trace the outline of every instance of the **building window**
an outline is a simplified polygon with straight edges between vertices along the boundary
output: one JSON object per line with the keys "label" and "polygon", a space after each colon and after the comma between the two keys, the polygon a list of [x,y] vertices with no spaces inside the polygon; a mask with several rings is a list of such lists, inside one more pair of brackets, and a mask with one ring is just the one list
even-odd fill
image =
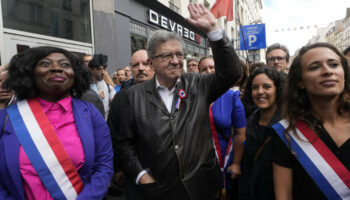
{"label": "building window", "polygon": [[84,1],[82,2],[81,3],[80,8],[80,12],[81,16],[88,16],[90,11],[89,8],[89,1]]}
{"label": "building window", "polygon": [[149,37],[158,29],[149,28],[148,31],[148,37]]}
{"label": "building window", "polygon": [[130,25],[130,32],[141,36],[147,37],[147,31],[146,27],[142,26],[138,24],[134,23],[131,22]]}
{"label": "building window", "polygon": [[200,50],[200,57],[204,57],[205,55],[205,51],[202,47]]}
{"label": "building window", "polygon": [[142,49],[146,49],[147,42],[147,38],[145,37],[144,37],[137,35],[131,34],[131,55],[136,51]]}
{"label": "building window", "polygon": [[71,20],[65,19],[63,21],[63,35],[67,36],[65,37],[69,39],[73,37],[73,22]]}
{"label": "building window", "polygon": [[62,7],[63,9],[68,11],[72,11],[72,2],[71,1],[73,0],[62,0],[63,6]]}
{"label": "building window", "polygon": [[[60,1],[54,0],[1,0],[2,11],[3,15],[3,24],[5,28],[50,36],[83,42],[92,43],[91,32],[90,5],[89,0],[64,0]],[[80,27],[74,28],[73,25],[78,25],[81,24],[85,24],[85,29],[79,28]],[[74,10],[79,13],[73,13]],[[79,2],[81,3],[74,3]]]}
{"label": "building window", "polygon": [[170,0],[169,3],[169,8],[174,11],[174,12],[179,13],[179,5],[177,0]]}

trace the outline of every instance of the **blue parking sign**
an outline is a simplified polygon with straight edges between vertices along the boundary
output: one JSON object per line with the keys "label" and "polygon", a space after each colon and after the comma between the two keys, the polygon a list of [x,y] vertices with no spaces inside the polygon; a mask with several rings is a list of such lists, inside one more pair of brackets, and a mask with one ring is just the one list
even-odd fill
{"label": "blue parking sign", "polygon": [[[243,50],[253,50],[262,49],[266,48],[266,41],[265,24],[255,24],[253,25],[249,25],[241,26],[240,37],[240,49]],[[243,43],[243,39],[244,37],[245,44]],[[243,35],[242,37],[242,33],[243,31]]]}

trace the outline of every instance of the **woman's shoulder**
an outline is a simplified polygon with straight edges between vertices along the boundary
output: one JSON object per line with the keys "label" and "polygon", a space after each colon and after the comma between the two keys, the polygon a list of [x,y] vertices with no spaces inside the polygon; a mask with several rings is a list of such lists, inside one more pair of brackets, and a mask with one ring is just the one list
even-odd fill
{"label": "woman's shoulder", "polygon": [[74,109],[78,111],[87,109],[90,112],[99,112],[95,106],[91,103],[84,100],[78,99],[76,98],[72,98],[72,104],[74,108]]}
{"label": "woman's shoulder", "polygon": [[259,109],[256,109],[247,119],[247,125],[251,125],[249,126],[255,125],[257,124],[259,117]]}

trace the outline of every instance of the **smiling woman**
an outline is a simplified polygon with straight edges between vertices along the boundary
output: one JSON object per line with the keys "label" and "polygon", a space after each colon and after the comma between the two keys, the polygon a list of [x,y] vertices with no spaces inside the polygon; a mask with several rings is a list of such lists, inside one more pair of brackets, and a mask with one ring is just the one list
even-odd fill
{"label": "smiling woman", "polygon": [[75,74],[72,66],[70,61],[64,54],[60,53],[52,53],[47,56],[39,60],[34,69],[35,82],[39,90],[39,96],[44,99],[51,101],[55,101],[69,96],[71,92],[70,90],[74,84],[74,78]]}
{"label": "smiling woman", "polygon": [[[74,83],[71,87],[65,89],[74,97],[80,97],[84,91],[89,88],[89,74],[86,68],[82,67],[83,61],[73,54],[63,49],[52,47],[39,47],[35,48],[32,48],[22,53],[15,55],[10,62],[9,71],[9,79],[4,83],[5,87],[13,88],[16,92],[18,99],[26,99],[38,96],[41,91],[47,88],[39,88],[36,82],[38,77],[35,74],[38,68],[43,68],[45,65],[51,77],[52,74],[67,76],[63,69],[69,65],[75,75],[69,77]],[[58,97],[62,94],[57,94],[56,97]],[[60,63],[57,62],[61,58]],[[58,69],[58,74],[56,71]]]}
{"label": "smiling woman", "polygon": [[266,199],[267,200],[274,199],[273,184],[271,153],[272,146],[271,143],[271,139],[274,133],[271,126],[281,119],[280,110],[282,91],[285,78],[285,74],[274,69],[266,66],[257,69],[251,74],[247,83],[245,91],[247,97],[248,103],[253,104],[253,103],[259,108],[247,119],[247,126],[245,148],[242,163],[242,170],[240,193],[241,199],[252,200]]}
{"label": "smiling woman", "polygon": [[86,69],[83,65],[83,60],[63,49],[51,47],[35,47],[27,50],[13,57],[9,66],[9,78],[4,82],[5,86],[14,90],[18,96],[18,102],[0,111],[0,161],[0,199],[12,198],[17,199],[42,199],[43,195],[47,199],[85,199],[89,198],[102,199],[106,192],[113,173],[112,164],[113,156],[111,143],[108,128],[103,117],[92,104],[76,99],[81,96],[83,92],[89,88],[89,77]]}

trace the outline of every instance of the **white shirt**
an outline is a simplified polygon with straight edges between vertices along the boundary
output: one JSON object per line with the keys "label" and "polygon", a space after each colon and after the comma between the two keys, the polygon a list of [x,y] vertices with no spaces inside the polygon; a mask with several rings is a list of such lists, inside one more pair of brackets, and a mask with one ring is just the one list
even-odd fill
{"label": "white shirt", "polygon": [[180,80],[179,78],[177,81],[177,82],[174,87],[170,90],[165,86],[160,85],[160,84],[156,76],[156,87],[158,90],[160,96],[166,106],[167,109],[170,114],[171,110],[171,107],[173,103],[174,94],[175,90],[175,86],[177,85]]}
{"label": "white shirt", "polygon": [[98,96],[100,97],[103,103],[104,107],[105,114],[105,118],[106,120],[108,115],[110,103],[113,99],[113,98],[116,93],[113,87],[108,84],[103,80],[100,81],[96,82],[97,83],[92,83],[90,86],[90,88],[94,90],[98,95],[99,93],[99,91],[103,91],[104,93],[104,98],[103,100],[99,94]]}

